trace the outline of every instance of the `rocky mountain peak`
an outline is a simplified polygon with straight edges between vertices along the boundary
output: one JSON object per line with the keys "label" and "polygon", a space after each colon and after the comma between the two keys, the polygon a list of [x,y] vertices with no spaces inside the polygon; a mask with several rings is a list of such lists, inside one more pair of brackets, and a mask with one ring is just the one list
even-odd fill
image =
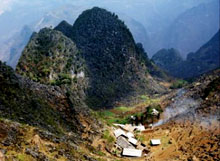
{"label": "rocky mountain peak", "polygon": [[[152,58],[152,60],[153,60],[157,63],[155,64],[159,64],[160,61],[166,62],[168,64],[172,63],[170,62],[174,63],[178,63],[182,61],[183,61],[183,59],[180,54],[180,52],[176,49],[173,48],[169,49],[162,49],[157,52]],[[161,59],[163,60],[160,60]]]}
{"label": "rocky mountain peak", "polygon": [[148,66],[149,60],[143,49],[140,49],[140,45],[136,45],[132,35],[129,30],[123,22],[119,20],[118,16],[104,9],[94,7],[94,8],[84,11],[77,19],[73,26],[64,21],[59,24],[54,30],[50,29],[43,29],[37,34],[32,37],[29,43],[26,47],[18,64],[17,68],[17,72],[30,78],[33,80],[43,83],[67,87],[69,92],[76,91],[84,98],[89,107],[97,108],[110,107],[119,102],[130,103],[133,97],[143,93],[151,94],[166,91],[156,80],[149,75]]}
{"label": "rocky mountain peak", "polygon": [[73,26],[73,40],[82,52],[89,70],[90,83],[91,87],[88,91],[88,104],[101,106],[110,105],[110,104],[128,96],[135,95],[135,93],[144,93],[148,88],[148,92],[156,92],[157,90],[150,88],[147,78],[149,74],[147,71],[146,61],[148,60],[146,54],[138,50],[132,35],[130,31],[124,23],[124,22],[119,19],[118,16],[104,9],[95,7],[91,9],[84,11],[75,22]]}
{"label": "rocky mountain peak", "polygon": [[65,35],[69,37],[71,37],[71,35],[73,28],[72,30],[72,25],[71,25],[67,22],[64,20],[58,24],[59,25],[55,27],[55,30],[60,31]]}
{"label": "rocky mountain peak", "polygon": [[84,64],[79,51],[73,41],[72,41],[61,33],[61,32],[46,28],[37,33],[33,35],[29,43],[24,50],[16,69],[18,73],[29,77],[33,80],[41,82],[41,83],[58,85],[61,84],[76,84],[77,78],[85,79],[81,76],[85,73]]}

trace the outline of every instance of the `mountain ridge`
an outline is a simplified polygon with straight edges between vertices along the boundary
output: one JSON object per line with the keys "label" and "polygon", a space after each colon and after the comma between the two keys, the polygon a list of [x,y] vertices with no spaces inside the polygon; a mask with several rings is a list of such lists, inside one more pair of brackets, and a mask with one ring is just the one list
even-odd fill
{"label": "mountain ridge", "polygon": [[[119,102],[132,102],[132,97],[146,93],[151,94],[158,93],[166,91],[165,87],[161,86],[158,82],[151,77],[147,69],[150,62],[145,52],[136,45],[132,35],[128,28],[122,21],[118,19],[118,16],[98,7],[93,7],[95,8],[83,12],[76,21],[72,27],[67,22],[63,21],[53,30],[51,29],[44,29],[39,32],[37,38],[33,37],[25,49],[19,62],[16,71],[21,74],[31,78],[35,72],[34,76],[38,77],[37,81],[42,80],[43,83],[50,83],[51,71],[61,72],[61,74],[68,74],[60,81],[67,81],[67,88],[69,82],[71,87],[74,83],[77,87],[77,82],[81,82],[83,84],[78,86],[85,95],[85,100],[90,107],[97,108],[110,107]],[[77,81],[77,76],[73,78],[74,71],[71,71],[72,66],[66,70],[67,73],[62,73],[62,66],[67,63],[74,64],[79,64],[80,66],[74,66],[74,70],[82,65],[82,71],[78,73],[82,76],[84,81]],[[70,44],[75,43],[78,54],[81,58],[74,57],[70,59],[71,55],[75,55],[73,50],[67,50],[65,44]],[[62,53],[66,54],[66,49],[69,55],[65,60],[61,61],[60,65],[54,66],[53,63],[60,62],[58,58],[62,58]],[[56,32],[61,38],[57,39],[53,36]],[[29,70],[24,70],[25,65]],[[155,66],[148,69],[154,70]],[[55,58],[57,54],[59,55],[57,59]],[[54,56],[54,60],[50,58]],[[74,60],[79,60],[78,63]]]}
{"label": "mountain ridge", "polygon": [[191,52],[195,52],[204,44],[212,38],[214,34],[218,31],[219,25],[220,24],[215,22],[219,22],[219,1],[215,0],[211,1],[206,4],[201,4],[186,11],[177,17],[176,19],[170,27],[165,40],[166,41],[166,45],[164,45],[168,48],[175,48],[179,50],[181,54],[184,59],[186,58],[188,53]]}
{"label": "mountain ridge", "polygon": [[[220,68],[219,41],[219,30],[209,41],[202,46],[194,53],[189,53],[186,60],[181,59],[177,58],[173,62],[169,61],[168,65],[166,61],[165,61],[163,53],[158,52],[158,53],[154,54],[156,55],[151,59],[154,60],[157,65],[166,70],[172,75],[176,77],[188,79],[195,77],[199,77],[198,76],[207,72],[215,69]],[[168,52],[166,53],[170,60],[174,58],[171,53]]]}

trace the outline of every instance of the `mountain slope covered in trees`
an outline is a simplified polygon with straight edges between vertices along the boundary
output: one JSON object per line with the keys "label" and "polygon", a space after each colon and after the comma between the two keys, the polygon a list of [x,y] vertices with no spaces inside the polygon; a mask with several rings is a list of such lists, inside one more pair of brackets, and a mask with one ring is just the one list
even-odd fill
{"label": "mountain slope covered in trees", "polygon": [[[90,107],[97,108],[110,107],[118,102],[132,102],[132,98],[145,93],[150,94],[165,92],[167,90],[162,86],[150,75],[149,70],[153,71],[155,68],[147,57],[143,49],[140,45],[136,45],[131,33],[124,23],[118,19],[118,16],[98,7],[84,11],[78,18],[73,26],[68,24],[64,21],[59,24],[54,30],[48,29],[43,29],[37,34],[33,36],[24,51],[17,67],[17,72],[34,80],[44,83],[52,83],[56,85],[64,83],[72,87],[69,89],[79,88],[85,95],[85,101]],[[73,49],[74,43],[77,44]]]}

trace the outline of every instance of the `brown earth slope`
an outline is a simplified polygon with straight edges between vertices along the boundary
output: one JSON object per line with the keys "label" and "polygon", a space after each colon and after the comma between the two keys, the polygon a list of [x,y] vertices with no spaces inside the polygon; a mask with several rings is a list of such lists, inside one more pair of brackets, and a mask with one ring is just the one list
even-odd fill
{"label": "brown earth slope", "polygon": [[[220,70],[216,70],[199,78],[197,81],[190,85],[185,89],[187,91],[180,97],[171,97],[169,109],[174,108],[182,108],[181,106],[172,106],[176,100],[174,99],[181,99],[186,100],[186,98],[191,100],[191,106],[186,110],[175,115],[161,125],[154,128],[152,132],[143,134],[147,143],[151,138],[157,138],[161,139],[162,143],[160,146],[151,148],[151,153],[148,158],[150,160],[160,161],[169,160],[202,160],[206,161],[219,160],[220,156],[220,119],[219,121],[220,113]],[[199,103],[196,106],[192,106],[195,102]],[[170,113],[174,112],[174,109],[169,111]],[[166,108],[164,114],[166,117]],[[163,101],[167,103],[167,99]],[[184,105],[183,103],[178,105]]]}
{"label": "brown earth slope", "polygon": [[74,102],[60,87],[54,86],[49,86],[34,82],[15,74],[13,69],[0,62],[0,149],[1,155],[4,154],[6,160],[66,160],[79,160],[83,159],[87,160],[91,157],[89,153],[80,150],[82,146],[90,145],[95,136],[100,135],[101,125],[93,116],[92,111],[88,109],[78,95],[75,95]]}

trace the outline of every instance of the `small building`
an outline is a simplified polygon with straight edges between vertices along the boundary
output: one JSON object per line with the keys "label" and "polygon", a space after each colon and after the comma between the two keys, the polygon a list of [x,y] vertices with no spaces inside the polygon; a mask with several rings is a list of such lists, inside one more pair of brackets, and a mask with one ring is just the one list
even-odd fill
{"label": "small building", "polygon": [[122,148],[136,149],[135,148],[124,136],[120,136],[117,138],[116,145],[117,145],[121,147]]}
{"label": "small building", "polygon": [[125,131],[121,130],[122,129],[118,129],[114,131],[114,134],[116,137],[117,138],[122,135],[125,136],[126,136],[126,135]]}
{"label": "small building", "polygon": [[156,146],[161,144],[161,143],[160,139],[151,139],[150,141],[151,145]]}
{"label": "small building", "polygon": [[122,154],[124,156],[137,157],[141,157],[142,155],[142,150],[132,149],[124,148]]}
{"label": "small building", "polygon": [[152,115],[156,116],[159,115],[159,111],[155,110],[157,109],[152,109]]}
{"label": "small building", "polygon": [[129,132],[125,135],[129,138],[134,138],[134,134],[130,132]]}
{"label": "small building", "polygon": [[131,144],[136,145],[137,145],[137,141],[138,142],[136,139],[132,138],[128,138],[128,140]]}
{"label": "small building", "polygon": [[121,124],[112,124],[115,126],[123,128],[125,125]]}
{"label": "small building", "polygon": [[135,128],[136,127],[130,124],[126,124],[123,128],[125,130],[129,132],[133,132]]}
{"label": "small building", "polygon": [[139,125],[135,127],[135,130],[140,131],[141,131],[141,132],[145,130],[145,127],[143,125]]}

